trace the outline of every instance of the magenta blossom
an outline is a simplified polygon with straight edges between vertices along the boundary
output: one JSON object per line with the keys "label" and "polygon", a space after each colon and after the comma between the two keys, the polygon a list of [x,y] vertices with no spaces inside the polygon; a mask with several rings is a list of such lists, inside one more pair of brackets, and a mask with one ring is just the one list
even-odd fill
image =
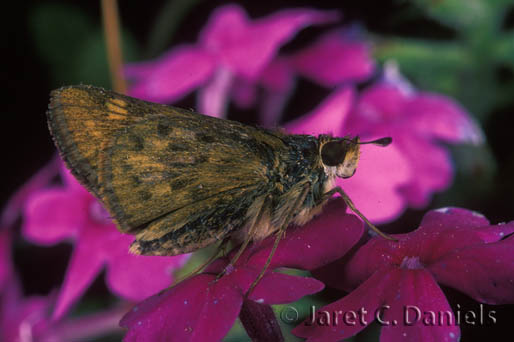
{"label": "magenta blossom", "polygon": [[[358,209],[369,219],[375,222],[381,222],[395,218],[404,210],[406,203],[402,195],[398,192],[398,188],[411,178],[411,171],[407,160],[403,155],[394,142],[385,148],[372,145],[362,145],[360,160],[355,175],[348,179],[337,179],[337,184],[343,188],[355,203]],[[299,134],[329,134],[342,137],[348,134],[344,123],[352,108],[354,102],[355,92],[351,87],[343,87],[337,89],[312,112],[290,123],[285,126],[288,132]],[[367,137],[370,139],[380,137],[378,136]]]}
{"label": "magenta blossom", "polygon": [[13,275],[13,269],[11,257],[11,230],[17,219],[21,216],[24,205],[27,199],[33,192],[38,191],[48,185],[50,181],[58,172],[60,165],[59,159],[56,156],[27,181],[9,200],[3,209],[0,216],[0,293],[6,285]]}
{"label": "magenta blossom", "polygon": [[174,287],[148,299],[138,305],[121,320],[120,325],[129,329],[123,341],[219,341],[225,336],[234,323],[239,314],[244,301],[249,300],[268,305],[295,301],[306,295],[318,292],[323,288],[323,284],[315,279],[289,275],[271,271],[283,267],[296,268],[310,270],[326,264],[344,255],[360,238],[363,232],[363,224],[353,215],[345,214],[346,207],[342,200],[332,200],[326,207],[323,213],[305,226],[287,231],[287,235],[280,243],[267,272],[251,293],[246,297],[247,291],[260,272],[271,250],[274,240],[273,236],[246,250],[233,268],[216,281],[217,274],[223,270],[238,247],[226,257],[218,259],[201,274],[188,278]]}
{"label": "magenta blossom", "polygon": [[241,78],[233,91],[234,99],[239,106],[244,108],[253,105],[257,99],[257,86],[261,86],[264,91],[261,108],[261,123],[266,126],[275,126],[279,121],[283,107],[293,90],[297,76],[303,76],[325,87],[330,88],[353,82],[363,81],[370,77],[374,69],[375,65],[370,53],[368,45],[356,35],[347,30],[338,29],[324,34],[312,45],[295,53],[284,56],[279,56],[269,63],[262,73],[259,79],[252,83]]}
{"label": "magenta blossom", "polygon": [[[4,290],[0,295],[0,340],[12,342],[37,341],[50,341],[45,339],[41,339],[51,327],[50,313],[51,301],[46,297],[35,296],[27,298],[23,298],[20,288],[15,280],[11,279],[6,286]],[[60,340],[51,340],[55,342]]]}
{"label": "magenta blossom", "polygon": [[423,207],[427,205],[431,194],[436,191],[442,191],[450,185],[452,178],[452,167],[451,160],[446,148],[442,146],[439,142],[456,143],[482,143],[482,132],[463,108],[453,100],[442,95],[424,92],[416,92],[406,81],[402,79],[395,67],[388,65],[385,70],[386,75],[384,81],[374,85],[364,91],[357,101],[344,123],[345,131],[351,134],[358,134],[364,137],[382,135],[391,136],[395,145],[408,160],[412,176],[399,190],[411,206],[418,207]]}
{"label": "magenta blossom", "polygon": [[51,311],[56,297],[52,295],[24,297],[16,277],[12,276],[0,296],[0,341],[11,342],[52,342],[89,341],[93,338],[108,333],[114,333],[120,330],[117,325],[122,313],[127,310],[126,305],[105,311],[56,321],[51,319]]}
{"label": "magenta blossom", "polygon": [[54,318],[60,318],[83,293],[105,266],[107,270],[107,285],[114,293],[127,299],[135,301],[140,300],[168,286],[172,280],[172,272],[185,262],[188,256],[164,257],[147,257],[128,254],[129,247],[134,238],[120,233],[98,201],[81,186],[63,166],[62,171],[63,186],[48,187],[30,194],[25,205],[24,212],[23,233],[26,238],[41,245],[52,245],[64,240],[75,242],[75,248],[68,267],[63,285],[59,295],[54,313]]}
{"label": "magenta blossom", "polygon": [[415,232],[396,235],[397,242],[373,237],[351,257],[347,263],[337,262],[315,271],[315,275],[331,286],[345,290],[356,289],[345,297],[320,309],[329,313],[362,312],[363,320],[348,325],[343,322],[326,324],[326,318],[304,323],[294,329],[292,333],[312,341],[337,341],[355,335],[376,318],[382,326],[381,341],[458,341],[460,336],[459,324],[437,282],[461,291],[480,302],[491,304],[514,303],[514,234],[514,221],[507,224],[491,225],[485,217],[475,212],[457,208],[445,208],[428,212]]}
{"label": "magenta blossom", "polygon": [[127,76],[135,81],[129,93],[133,96],[157,102],[173,102],[195,89],[201,87],[199,94],[199,111],[209,115],[223,116],[228,93],[236,76],[249,80],[257,79],[261,72],[277,53],[280,47],[293,37],[298,31],[309,25],[331,22],[338,18],[337,13],[319,11],[308,9],[291,9],[278,12],[267,17],[255,20],[250,20],[243,9],[236,5],[227,5],[216,10],[201,33],[198,42],[175,48],[155,61],[130,65],[126,69]]}
{"label": "magenta blossom", "polygon": [[11,255],[11,246],[10,231],[7,229],[1,229],[0,232],[0,294],[1,294],[8,281],[11,276],[12,272]]}

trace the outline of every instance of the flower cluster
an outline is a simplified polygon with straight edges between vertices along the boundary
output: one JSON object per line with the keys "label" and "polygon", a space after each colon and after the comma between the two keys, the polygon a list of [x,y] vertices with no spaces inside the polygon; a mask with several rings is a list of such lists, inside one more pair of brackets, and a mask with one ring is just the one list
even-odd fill
{"label": "flower cluster", "polygon": [[[134,237],[120,234],[100,203],[77,182],[56,158],[15,194],[1,215],[0,241],[0,339],[10,341],[44,338],[57,341],[73,338],[73,331],[64,322],[72,307],[105,268],[107,288],[123,301],[139,302],[119,323],[126,330],[125,341],[193,341],[222,340],[239,316],[249,334],[248,319],[257,320],[256,304],[269,325],[266,329],[254,323],[254,333],[271,338],[278,338],[270,305],[294,302],[303,297],[321,291],[326,285],[350,293],[339,300],[320,309],[314,321],[301,323],[292,333],[311,341],[335,341],[355,335],[378,316],[365,317],[365,325],[327,325],[322,312],[351,312],[364,308],[371,313],[384,308],[379,317],[383,322],[397,322],[382,327],[381,341],[459,340],[460,331],[456,324],[437,325],[419,321],[405,323],[403,308],[413,304],[422,312],[445,312],[447,321],[456,319],[438,283],[457,289],[484,304],[514,303],[514,223],[491,225],[482,215],[465,209],[445,208],[427,213],[418,229],[410,233],[394,235],[395,241],[366,235],[361,221],[348,211],[342,199],[331,199],[320,215],[302,227],[290,227],[278,247],[269,267],[262,278],[250,292],[250,287],[261,271],[272,249],[274,236],[249,246],[234,265],[229,264],[238,247],[213,262],[203,271],[173,286],[173,272],[183,266],[189,256],[149,257],[130,255],[127,250]],[[371,56],[370,46],[354,28],[331,28],[311,44],[296,51],[282,52],[280,48],[309,26],[338,23],[339,13],[309,9],[290,9],[253,20],[237,4],[217,8],[195,42],[175,47],[155,60],[126,65],[125,74],[131,81],[130,95],[151,101],[171,103],[194,91],[198,93],[198,108],[201,113],[224,118],[229,101],[242,108],[257,108],[260,124],[269,128],[280,124],[291,134],[331,134],[338,137],[358,135],[365,141],[390,135],[394,143],[386,148],[363,144],[357,173],[349,179],[337,181],[364,215],[376,224],[397,219],[408,206],[422,208],[428,204],[434,192],[443,191],[452,182],[453,170],[446,144],[483,142],[482,132],[464,108],[449,97],[417,90],[405,80],[393,62],[379,68]],[[22,237],[35,244],[49,246],[65,241],[73,243],[73,252],[61,287],[56,296],[24,298],[11,261],[11,230],[21,215]],[[301,79],[307,79],[326,90],[326,98],[313,109],[288,122],[282,122],[285,106]],[[311,271],[312,277],[295,276],[282,272],[285,267]],[[126,307],[120,307],[104,321],[120,318]],[[96,317],[90,333],[105,319]]]}
{"label": "flower cluster", "polygon": [[280,242],[269,268],[253,290],[248,294],[249,288],[262,269],[270,253],[275,237],[270,237],[242,254],[237,263],[227,270],[225,275],[217,279],[218,274],[224,270],[237,250],[237,247],[225,257],[215,260],[203,273],[187,279],[172,288],[149,298],[135,307],[122,320],[120,324],[129,329],[124,341],[154,341],[158,340],[177,341],[220,341],[227,333],[239,315],[244,301],[252,301],[268,305],[293,302],[309,294],[315,293],[323,289],[323,284],[315,279],[290,275],[271,271],[282,267],[310,270],[320,267],[343,256],[360,238],[363,232],[363,225],[354,215],[344,214],[346,206],[340,198],[328,204],[324,215],[299,228],[288,231],[287,236]]}
{"label": "flower cluster", "polygon": [[[318,320],[309,325],[302,324],[293,330],[296,335],[304,337],[309,341],[336,341],[353,336],[378,317],[384,326],[381,332],[381,341],[458,341],[460,337],[459,323],[453,313],[438,283],[455,288],[482,303],[493,304],[514,303],[514,234],[514,221],[506,224],[491,225],[487,219],[479,213],[459,208],[444,208],[428,212],[424,217],[419,228],[411,233],[394,235],[396,242],[374,237],[364,245],[345,263],[340,261],[316,270],[313,274],[330,286],[352,292],[341,299],[320,309],[326,312],[355,312],[364,307],[369,316],[363,320],[366,324],[344,325],[330,325]],[[382,314],[374,315],[380,309]]]}
{"label": "flower cluster", "polygon": [[[394,64],[385,65],[382,79],[358,94],[355,86],[357,82],[368,80],[376,69],[367,44],[362,41],[356,29],[338,29],[329,31],[311,45],[288,55],[279,53],[280,46],[292,39],[299,30],[309,25],[330,23],[337,19],[336,13],[301,9],[285,10],[264,18],[250,21],[241,7],[231,5],[217,9],[201,33],[198,43],[173,48],[157,60],[133,64],[126,67],[126,74],[132,80],[131,95],[145,99],[169,103],[198,88],[198,111],[209,115],[224,117],[227,104],[231,98],[239,106],[246,108],[261,102],[260,120],[263,125],[272,126],[279,122],[285,104],[299,78],[304,77],[330,90],[329,96],[316,109],[293,122],[283,123],[289,133],[323,134],[330,133],[336,136],[358,135],[365,139],[387,136],[393,137],[394,144],[386,149],[364,146],[361,161],[356,175],[343,183],[345,190],[364,214],[375,222],[389,221],[397,217],[409,205],[417,207],[426,206],[433,192],[443,190],[450,185],[453,172],[448,152],[439,142],[479,144],[482,140],[482,132],[462,107],[452,100],[441,95],[416,91],[399,73]],[[258,88],[263,90],[263,98],[257,101]]]}
{"label": "flower cluster", "polygon": [[128,249],[134,238],[120,233],[99,202],[84,188],[76,180],[62,164],[60,175],[64,185],[49,186],[30,194],[25,202],[24,213],[23,234],[29,240],[42,245],[52,245],[64,240],[72,241],[75,246],[57,302],[53,317],[58,318],[62,317],[70,307],[85,291],[105,265],[107,269],[107,284],[113,293],[130,300],[140,300],[168,286],[172,280],[173,270],[181,266],[188,256],[150,258],[129,254]]}

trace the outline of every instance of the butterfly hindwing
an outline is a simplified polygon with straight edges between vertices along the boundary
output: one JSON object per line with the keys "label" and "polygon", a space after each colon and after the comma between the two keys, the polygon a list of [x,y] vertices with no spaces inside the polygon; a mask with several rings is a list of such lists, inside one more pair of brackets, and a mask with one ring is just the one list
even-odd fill
{"label": "butterfly hindwing", "polygon": [[162,253],[171,254],[170,250],[176,250],[183,239],[192,238],[193,234],[204,235],[193,240],[204,243],[220,237],[242,222],[253,199],[269,190],[268,169],[272,161],[257,155],[272,147],[268,143],[281,145],[283,141],[272,135],[261,141],[267,133],[261,130],[233,122],[210,118],[195,114],[191,117],[159,115],[126,128],[118,132],[106,154],[101,166],[100,180],[105,186],[103,201],[105,205],[114,216],[123,230],[137,233],[137,239],[144,247],[132,249],[136,252],[148,254]]}

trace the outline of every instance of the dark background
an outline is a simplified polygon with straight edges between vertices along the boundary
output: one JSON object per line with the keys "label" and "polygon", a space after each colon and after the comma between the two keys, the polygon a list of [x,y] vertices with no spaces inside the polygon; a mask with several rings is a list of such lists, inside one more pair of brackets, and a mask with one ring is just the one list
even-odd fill
{"label": "dark background", "polygon": [[[240,2],[254,19],[283,8],[315,5],[320,9],[340,9],[344,23],[358,25],[367,31],[377,44],[378,61],[397,55],[400,66],[415,85],[425,90],[443,91],[456,98],[473,113],[484,129],[487,141],[482,148],[452,147],[457,172],[454,185],[446,192],[435,196],[430,208],[449,205],[460,206],[482,212],[494,223],[514,219],[514,146],[513,142],[514,86],[514,54],[492,58],[492,40],[478,37],[484,33],[484,20],[460,26],[450,19],[442,20],[432,14],[428,2],[435,6],[443,1],[381,1],[363,0],[358,1],[252,1]],[[3,110],[0,116],[2,157],[0,205],[4,205],[12,193],[51,158],[55,150],[47,129],[45,114],[50,90],[65,85],[82,82],[109,87],[108,72],[102,47],[100,6],[98,1],[25,1],[11,2],[2,19],[7,40],[3,48],[4,70],[2,98]],[[174,1],[184,13],[162,1],[120,1],[119,6],[125,41],[124,47],[127,61],[143,60],[157,56],[174,44],[194,41],[214,8],[227,2],[221,1],[191,1],[194,5],[188,9],[184,1]],[[61,282],[71,248],[67,244],[52,248],[40,248],[17,242],[15,257],[27,294],[45,294]],[[435,75],[441,61],[433,57],[411,59],[406,55],[381,47],[380,43],[391,41],[403,43],[413,39],[425,41],[428,45],[448,42],[467,49],[475,63],[460,71],[461,82],[454,87],[441,85]],[[498,324],[487,327],[462,326],[462,341],[501,338],[514,316],[512,306],[486,306],[486,310],[498,310]],[[302,80],[294,97],[286,109],[286,118],[309,111],[326,95],[326,91]],[[506,6],[504,12],[489,19],[489,26],[498,31],[491,38],[514,30],[514,6]],[[407,210],[401,218],[385,228],[394,231],[400,226],[407,231],[417,226],[425,210]],[[285,50],[297,48],[312,41],[322,29],[314,28],[301,33],[295,41],[285,46]],[[479,305],[457,291],[449,290],[453,309],[458,302],[464,311],[468,309],[476,310]],[[101,280],[96,282],[88,294],[108,296]],[[66,18],[69,14],[70,29],[58,29],[59,18]],[[415,71],[425,67],[434,71],[432,80]],[[194,107],[194,96],[187,96],[179,105]],[[230,117],[240,117],[241,113],[232,107]],[[252,121],[253,113],[242,113],[248,115],[247,121]],[[50,272],[46,266],[50,262],[53,266]],[[91,42],[87,50],[83,41]]]}

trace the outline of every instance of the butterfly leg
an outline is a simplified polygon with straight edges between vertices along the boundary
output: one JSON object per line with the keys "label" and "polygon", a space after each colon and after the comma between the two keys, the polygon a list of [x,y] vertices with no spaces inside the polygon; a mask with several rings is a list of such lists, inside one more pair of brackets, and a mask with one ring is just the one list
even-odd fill
{"label": "butterfly leg", "polygon": [[172,286],[174,286],[186,279],[187,279],[197,274],[202,271],[202,270],[219,256],[220,252],[224,250],[230,240],[228,237],[221,242],[216,251],[207,261],[203,263],[185,276],[178,280],[174,282]]}
{"label": "butterfly leg", "polygon": [[250,222],[248,231],[243,242],[240,247],[238,251],[232,258],[230,262],[224,269],[219,275],[218,273],[217,279],[221,278],[227,271],[231,270],[249,244],[253,239],[256,231],[258,228],[259,223],[264,215],[269,211],[270,199],[268,196],[264,197],[264,196],[259,200],[258,210],[258,214],[253,216]]}
{"label": "butterfly leg", "polygon": [[341,187],[338,186],[323,195],[324,200],[328,200],[334,193],[339,193],[349,208],[358,216],[374,231],[379,235],[384,238],[388,240],[397,241],[394,238],[386,234],[381,231],[366,218],[355,206],[353,202],[347,194],[343,191]]}
{"label": "butterfly leg", "polygon": [[246,295],[248,296],[253,290],[257,283],[261,280],[270,264],[274,254],[277,248],[280,241],[285,235],[285,233],[287,226],[284,226],[286,227],[281,229],[276,233],[276,237],[274,243],[274,244],[270,253],[263,268],[258,276],[251,285]]}
{"label": "butterfly leg", "polygon": [[276,233],[276,237],[271,251],[263,268],[258,276],[251,285],[249,289],[246,294],[247,297],[253,290],[258,283],[262,278],[267,270],[278,247],[280,240],[285,237],[287,227],[292,219],[304,202],[310,189],[310,183],[306,183],[303,187],[300,194],[297,198],[294,205],[287,215],[287,217],[280,229]]}

